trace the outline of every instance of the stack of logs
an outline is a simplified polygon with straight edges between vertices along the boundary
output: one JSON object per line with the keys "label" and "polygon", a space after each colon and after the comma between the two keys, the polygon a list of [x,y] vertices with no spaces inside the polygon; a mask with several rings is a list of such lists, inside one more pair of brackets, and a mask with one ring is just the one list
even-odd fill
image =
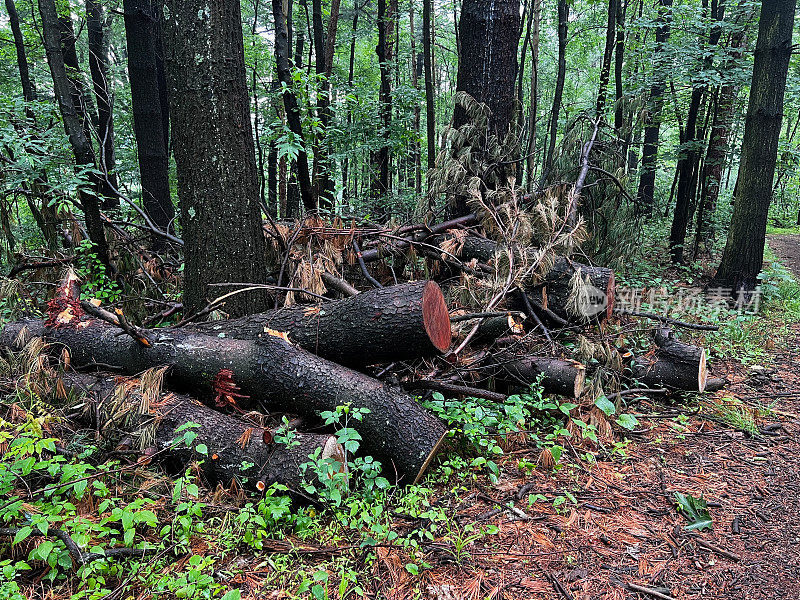
{"label": "stack of logs", "polygon": [[[392,233],[392,242],[356,248],[350,279],[373,289],[362,291],[329,273],[323,279],[344,298],[277,309],[245,317],[145,330],[130,324],[120,312],[111,313],[79,300],[76,278],[68,274],[51,302],[48,320],[23,320],[8,324],[0,334],[0,346],[19,349],[30,338],[41,337],[56,356],[68,356],[69,369],[62,369],[60,387],[86,396],[85,405],[97,407],[110,400],[125,381],[118,373],[133,377],[149,369],[166,366],[165,389],[149,402],[155,428],[154,453],[187,454],[172,443],[186,422],[199,424],[198,437],[208,449],[206,464],[209,477],[226,484],[235,478],[259,489],[276,481],[298,490],[301,482],[300,466],[314,451],[346,465],[345,451],[329,433],[293,433],[294,444],[279,444],[274,429],[254,424],[241,416],[247,410],[296,415],[295,424],[317,423],[320,413],[345,405],[366,409],[356,426],[363,439],[363,451],[384,462],[384,473],[404,483],[418,482],[447,437],[447,426],[419,404],[410,390],[435,390],[450,396],[474,396],[496,400],[538,381],[546,392],[579,399],[585,394],[586,366],[568,357],[565,347],[551,343],[549,355],[532,354],[521,340],[559,337],[603,323],[614,315],[615,280],[613,270],[582,264],[565,257],[558,258],[546,277],[530,289],[509,289],[502,310],[474,314],[449,308],[439,284],[431,280],[401,282],[384,277],[385,288],[370,272],[368,264],[415,249],[418,255],[443,262],[449,275],[462,268],[478,274],[491,272],[500,244],[465,229],[474,224],[474,215],[435,226],[408,227]],[[679,342],[669,329],[656,330],[654,350],[639,356],[629,355],[622,375],[649,388],[704,391],[708,377],[704,349]],[[590,280],[595,297],[586,315],[577,315],[568,306],[575,273]],[[452,348],[451,322],[468,322],[474,329],[470,342],[458,353],[471,355],[468,377],[459,372],[461,358]],[[445,250],[456,233],[459,239],[457,253]],[[103,373],[111,366],[118,374]]]}

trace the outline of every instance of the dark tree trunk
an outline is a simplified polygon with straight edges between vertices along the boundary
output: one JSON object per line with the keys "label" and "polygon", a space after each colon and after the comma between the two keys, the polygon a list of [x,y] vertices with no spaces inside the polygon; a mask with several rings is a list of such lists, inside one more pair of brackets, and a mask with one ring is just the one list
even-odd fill
{"label": "dark tree trunk", "polygon": [[[199,1],[169,0],[166,4],[164,19],[165,44],[173,145],[178,174],[178,188],[185,245],[184,304],[188,310],[201,310],[215,292],[207,286],[212,283],[235,281],[261,283],[267,278],[266,245],[262,225],[249,99],[245,69],[240,2],[232,0],[214,0],[205,4]],[[258,292],[235,295],[226,306],[234,316],[256,312],[266,306],[266,294]]]}
{"label": "dark tree trunk", "polygon": [[[690,213],[697,182],[701,150],[699,146],[703,137],[699,132],[698,117],[708,86],[706,82],[694,82],[681,155],[678,164],[679,176],[677,190],[677,197],[670,235],[670,252],[673,263],[683,263],[685,256],[684,247],[688,227],[691,221]],[[712,51],[719,41],[722,31],[722,23],[725,7],[724,0],[711,0],[711,16],[714,21],[708,43],[708,48],[703,48],[705,58],[702,63],[702,70],[709,70],[712,65]]]}
{"label": "dark tree trunk", "polygon": [[[218,484],[228,487],[234,479],[240,487],[260,491],[275,483],[287,486],[291,492],[301,491],[304,477],[301,465],[309,461],[309,456],[319,450],[321,458],[333,458],[345,467],[345,451],[332,435],[291,432],[291,445],[275,441],[275,431],[264,428],[238,417],[221,413],[186,395],[164,392],[150,401],[147,413],[139,417],[129,414],[125,431],[113,432],[102,427],[107,423],[115,423],[110,407],[123,403],[140,401],[141,394],[150,391],[141,389],[141,381],[110,376],[67,373],[61,375],[65,390],[72,397],[84,396],[85,408],[77,420],[87,421],[106,438],[127,434],[134,439],[153,435],[152,449],[173,468],[183,470],[193,461],[203,461],[203,473],[213,488]],[[203,454],[181,442],[187,422],[197,424],[190,430],[197,434],[196,443],[207,446]]]}
{"label": "dark tree trunk", "polygon": [[[159,72],[159,63],[163,66],[163,58],[159,58],[160,10],[154,0],[123,0],[127,50],[128,72],[131,89],[131,104],[140,176],[142,199],[144,210],[155,226],[164,231],[172,233],[174,229],[175,210],[170,196],[168,146],[168,131],[164,130],[165,119],[168,123],[168,115],[162,115],[162,84]],[[154,248],[161,249],[165,242],[161,236],[153,235],[150,240]]]}
{"label": "dark tree trunk", "polygon": [[[697,214],[697,223],[693,254],[697,257],[702,243],[708,251],[715,234],[712,225],[722,182],[723,167],[729,150],[731,129],[739,86],[729,80],[719,90],[715,107],[708,148],[705,160],[703,178],[704,178],[703,191]],[[731,34],[730,53],[723,71],[727,71],[742,58],[746,42],[746,27]]]}
{"label": "dark tree trunk", "polygon": [[772,191],[789,61],[792,53],[792,36],[796,0],[764,0],[762,4],[752,81],[741,154],[741,161],[733,214],[726,247],[716,277],[717,283],[738,290],[753,290],[757,284],[757,277],[762,268],[767,220]]}
{"label": "dark tree trunk", "polygon": [[[42,36],[54,87],[55,94],[62,120],[75,160],[77,168],[86,167],[96,169],[95,155],[90,138],[86,135],[85,116],[81,111],[82,105],[76,106],[73,101],[73,88],[68,77],[61,45],[61,27],[54,0],[39,0],[38,4],[42,22]],[[107,243],[97,194],[81,190],[79,194],[80,205],[83,211],[88,235],[100,260],[108,268],[109,272],[113,270],[110,263]],[[90,175],[90,181],[98,191],[100,182],[95,175]]]}
{"label": "dark tree trunk", "polygon": [[616,32],[615,28],[620,8],[621,0],[608,0],[608,8],[605,44],[602,65],[601,63],[600,78],[595,113],[597,117],[602,117],[605,107],[610,76],[611,66],[616,39]]}
{"label": "dark tree trunk", "polygon": [[116,168],[114,140],[114,130],[110,80],[108,72],[108,40],[104,28],[104,14],[101,6],[97,0],[86,0],[89,63],[98,116],[98,129],[99,167],[102,173],[101,189],[104,209],[114,209],[120,206]]}
{"label": "dark tree trunk", "polygon": [[531,62],[529,114],[528,125],[529,136],[527,150],[527,183],[526,188],[531,191],[535,180],[537,163],[537,134],[538,112],[539,54],[542,4],[541,0],[533,0],[533,33],[531,43]]}
{"label": "dark tree trunk", "polygon": [[[33,102],[37,100],[37,95],[35,87],[30,76],[25,45],[25,41],[21,30],[20,23],[14,0],[5,0],[5,4],[14,40],[17,62],[23,95],[23,99],[27,102]],[[29,118],[33,121],[34,117],[31,109],[26,109]]]}
{"label": "dark tree trunk", "polygon": [[432,0],[423,0],[423,53],[424,79],[426,103],[426,120],[427,166],[429,170],[435,166],[436,152],[436,125],[435,120],[433,74],[432,57]]}
{"label": "dark tree trunk", "polygon": [[255,340],[265,337],[265,329],[288,333],[290,341],[321,357],[349,366],[360,367],[372,364],[438,355],[449,348],[451,339],[450,324],[447,306],[438,285],[431,281],[421,281],[363,292],[352,297],[315,306],[301,306],[279,309],[228,321],[214,321],[187,326],[185,329],[213,336],[223,333],[228,338]]}
{"label": "dark tree trunk", "polygon": [[[623,82],[623,71],[625,58],[624,54],[625,50],[625,15],[627,8],[628,0],[618,0],[616,19],[615,65],[615,100],[616,98],[614,126],[617,134],[627,139],[627,136],[622,133],[624,125],[624,112],[625,108]],[[622,151],[623,160],[627,154],[627,146]]]}
{"label": "dark tree trunk", "polygon": [[704,392],[708,379],[708,374],[705,349],[678,341],[669,329],[659,329],[655,335],[656,349],[654,353],[636,358],[631,366],[633,379],[648,387],[666,387],[679,390]]}
{"label": "dark tree trunk", "polygon": [[372,153],[373,175],[370,188],[372,197],[376,199],[384,197],[391,193],[391,156],[389,142],[392,123],[392,65],[394,60],[395,34],[395,20],[397,16],[397,0],[378,0],[378,42],[376,50],[380,73],[379,104],[379,118],[381,130],[380,134],[383,145]]}
{"label": "dark tree trunk", "polygon": [[[415,103],[413,111],[414,116],[413,123],[416,139],[412,141],[412,154],[414,173],[414,188],[415,192],[418,196],[422,194],[421,142],[421,108],[419,104]],[[417,92],[419,88],[419,55],[417,54],[416,35],[414,23],[414,7],[412,3],[409,6],[409,24],[411,44],[411,79],[413,89]]]}
{"label": "dark tree trunk", "polygon": [[[348,91],[353,90],[356,41],[356,36],[359,16],[361,8],[366,5],[366,1],[361,7],[356,3],[354,3],[354,12],[352,24],[352,29],[350,41],[349,63],[347,87]],[[345,199],[350,198],[349,187],[349,180],[351,160],[349,154],[345,157],[342,164],[343,194]],[[347,112],[346,119],[348,131],[352,123],[352,109],[348,101],[346,110]]]}
{"label": "dark tree trunk", "polygon": [[298,153],[297,164],[298,181],[303,205],[307,211],[314,211],[318,208],[313,194],[308,163],[308,157],[305,147],[300,112],[296,96],[293,90],[293,81],[289,59],[290,49],[287,18],[288,10],[283,4],[291,5],[291,0],[272,0],[273,13],[276,31],[275,36],[275,49],[278,79],[284,87],[283,99],[288,127],[301,142],[301,147]]}
{"label": "dark tree trunk", "polygon": [[497,377],[503,380],[526,386],[538,383],[545,392],[557,394],[573,398],[578,398],[583,394],[586,374],[586,367],[579,362],[548,357],[520,356],[500,354],[492,360],[498,364]]}
{"label": "dark tree trunk", "polygon": [[330,176],[331,168],[329,161],[326,137],[329,124],[332,116],[330,106],[330,100],[332,65],[336,34],[338,23],[340,0],[331,0],[327,37],[323,29],[322,6],[322,0],[312,0],[314,46],[316,57],[315,65],[317,74],[320,79],[320,87],[317,98],[317,110],[321,123],[321,132],[315,139],[312,174],[314,193],[317,198],[321,209],[329,210],[333,209],[333,181]]}
{"label": "dark tree trunk", "polygon": [[91,320],[81,329],[45,328],[41,320],[7,324],[0,335],[0,345],[14,346],[26,337],[22,330],[27,329],[29,334],[56,343],[52,349],[62,345],[69,349],[72,365],[83,366],[100,362],[120,366],[127,374],[135,374],[157,366],[169,366],[168,381],[177,388],[203,392],[213,398],[214,380],[222,370],[231,371],[233,381],[250,401],[266,408],[315,417],[322,411],[334,411],[341,405],[368,409],[362,420],[352,424],[364,438],[364,449],[379,458],[388,460],[385,464],[387,477],[396,472],[405,484],[416,482],[423,474],[447,433],[445,425],[421,407],[411,395],[388,387],[378,380],[308,353],[273,335],[254,341],[236,340],[172,330],[167,333],[153,331],[152,345],[145,347],[116,328]]}
{"label": "dark tree trunk", "polygon": [[[461,50],[456,89],[467,93],[479,102],[486,104],[491,112],[489,119],[489,132],[503,141],[513,121],[515,102],[515,87],[518,64],[517,60],[521,23],[518,0],[465,0],[462,5],[459,24],[461,39]],[[456,129],[470,120],[463,107],[457,106],[453,118],[453,125]]]}
{"label": "dark tree trunk", "polygon": [[652,214],[654,204],[655,178],[656,180],[660,128],[664,103],[666,58],[666,46],[670,33],[670,25],[672,17],[672,0],[659,0],[658,24],[656,31],[656,46],[654,54],[653,79],[649,93],[648,106],[645,121],[643,148],[637,197],[637,204],[640,211],[644,214]]}
{"label": "dark tree trunk", "polygon": [[547,177],[552,166],[554,157],[559,118],[566,73],[566,56],[569,13],[569,4],[567,0],[558,0],[558,60],[557,73],[550,119],[549,141],[543,173],[543,178]]}

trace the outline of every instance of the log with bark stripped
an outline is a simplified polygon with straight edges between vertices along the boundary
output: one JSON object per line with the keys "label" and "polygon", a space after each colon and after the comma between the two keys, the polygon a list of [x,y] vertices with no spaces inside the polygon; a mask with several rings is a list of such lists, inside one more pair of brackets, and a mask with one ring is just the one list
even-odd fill
{"label": "log with bark stripped", "polygon": [[266,329],[287,333],[291,341],[311,352],[340,364],[357,367],[384,362],[391,362],[438,355],[450,348],[451,330],[447,305],[438,284],[432,281],[419,281],[363,292],[349,298],[317,305],[295,306],[230,320],[208,322],[188,325],[185,329],[209,335],[248,340],[255,340],[267,336]]}
{"label": "log with bark stripped", "polygon": [[[203,460],[204,473],[212,484],[220,483],[227,487],[234,479],[243,487],[261,491],[275,483],[285,485],[292,491],[302,490],[303,476],[301,465],[309,461],[309,457],[318,452],[319,458],[335,460],[340,465],[339,472],[346,472],[345,451],[333,435],[291,432],[291,444],[276,443],[274,432],[231,415],[227,415],[207,407],[190,396],[166,392],[162,392],[150,398],[148,414],[141,415],[130,434],[136,437],[152,426],[152,448],[157,456],[178,464],[182,468],[194,460]],[[72,397],[84,395],[84,409],[79,420],[90,420],[114,404],[131,402],[139,405],[139,396],[148,391],[141,389],[141,381],[107,375],[65,373],[60,376],[66,392]],[[196,445],[189,447],[182,440],[186,423],[198,425],[190,430],[196,434],[195,442],[204,444],[206,450],[203,454],[197,452]]]}
{"label": "log with bark stripped", "polygon": [[418,405],[412,396],[387,386],[375,379],[314,355],[291,344],[279,335],[268,335],[256,340],[237,340],[178,330],[152,330],[150,346],[142,346],[129,336],[121,335],[119,329],[91,319],[65,326],[46,328],[42,321],[27,321],[8,324],[0,335],[0,345],[14,346],[24,328],[29,335],[45,338],[57,353],[61,345],[69,349],[72,364],[77,367],[97,364],[114,365],[126,373],[135,374],[159,365],[169,366],[168,381],[178,389],[204,391],[207,396],[212,395],[214,383],[221,371],[229,370],[240,395],[269,409],[315,417],[322,411],[335,411],[341,404],[369,410],[355,426],[363,437],[365,450],[383,461],[387,473],[396,472],[406,484],[420,479],[447,433],[445,424]]}
{"label": "log with bark stripped", "polygon": [[633,379],[641,382],[647,387],[655,388],[662,387],[687,391],[705,391],[708,380],[708,370],[706,362],[706,352],[703,348],[680,342],[671,330],[663,328],[655,332],[656,350],[649,354],[635,358],[631,366]]}

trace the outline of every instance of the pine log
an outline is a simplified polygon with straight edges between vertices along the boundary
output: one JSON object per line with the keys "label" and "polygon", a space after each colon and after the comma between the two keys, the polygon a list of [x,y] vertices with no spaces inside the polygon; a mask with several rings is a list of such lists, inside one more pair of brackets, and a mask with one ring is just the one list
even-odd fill
{"label": "pine log", "polygon": [[648,355],[635,358],[631,366],[633,378],[649,387],[665,387],[678,390],[704,392],[708,381],[708,374],[705,349],[678,341],[669,329],[658,329],[655,334],[656,350]]}
{"label": "pine log", "polygon": [[365,450],[384,462],[386,473],[396,472],[405,484],[418,481],[436,453],[447,432],[445,424],[418,405],[412,396],[387,386],[375,379],[314,355],[291,344],[278,335],[268,335],[256,340],[237,340],[179,330],[152,330],[150,346],[143,346],[127,335],[120,335],[120,329],[91,319],[78,322],[76,327],[45,328],[43,321],[25,321],[8,324],[0,335],[0,345],[14,346],[24,328],[29,336],[41,337],[53,344],[52,352],[60,352],[60,345],[69,349],[72,364],[77,367],[99,364],[114,365],[131,375],[159,365],[169,366],[168,381],[180,390],[202,391],[207,397],[213,395],[214,383],[223,370],[228,370],[242,397],[267,409],[311,416],[345,405],[369,410],[361,422],[350,422],[363,437]]}
{"label": "pine log", "polygon": [[392,362],[438,355],[450,348],[451,330],[447,305],[438,284],[432,281],[419,281],[359,293],[355,296],[314,306],[299,306],[275,310],[230,320],[208,322],[188,325],[184,329],[203,334],[246,340],[257,340],[269,335],[265,329],[287,333],[291,341],[313,353],[343,365],[358,367],[385,362]]}
{"label": "pine log", "polygon": [[[147,428],[152,427],[153,449],[157,456],[183,468],[193,460],[203,460],[204,473],[212,485],[218,483],[227,487],[235,479],[240,486],[260,491],[275,483],[287,486],[290,491],[302,490],[303,476],[300,466],[309,461],[309,456],[319,451],[319,459],[332,458],[341,465],[339,473],[346,471],[345,451],[333,435],[292,432],[291,445],[275,442],[273,431],[254,425],[240,418],[222,413],[207,407],[190,396],[165,392],[150,401],[148,414],[141,417],[129,433],[135,437],[144,434]],[[66,373],[60,375],[69,396],[85,395],[84,418],[99,414],[112,403],[126,402],[125,396],[136,396],[139,390],[138,381],[112,376]],[[183,443],[174,443],[185,434],[178,430],[189,422],[200,426],[191,429],[196,435],[196,442],[191,449]],[[196,443],[204,444],[208,450],[204,455],[196,451]],[[139,397],[132,397],[132,403],[139,403]]]}
{"label": "pine log", "polygon": [[538,357],[530,356],[518,357],[502,354],[494,359],[500,364],[495,376],[500,379],[527,386],[534,384],[541,378],[540,384],[545,392],[552,393],[573,398],[579,398],[582,394],[584,389],[586,370],[584,365],[576,361],[545,357]]}
{"label": "pine log", "polygon": [[[532,295],[538,304],[551,311],[561,318],[571,322],[609,319],[613,313],[616,288],[614,273],[611,269],[583,264],[564,257],[559,257],[540,285],[526,291]],[[479,263],[490,263],[494,258],[500,246],[495,241],[473,235],[467,235],[457,239],[455,255],[465,261],[476,259]],[[572,278],[578,270],[584,279],[588,276],[590,287],[577,303],[569,301],[572,290]],[[428,242],[446,249],[450,242],[456,242],[454,234],[442,234],[429,238]]]}

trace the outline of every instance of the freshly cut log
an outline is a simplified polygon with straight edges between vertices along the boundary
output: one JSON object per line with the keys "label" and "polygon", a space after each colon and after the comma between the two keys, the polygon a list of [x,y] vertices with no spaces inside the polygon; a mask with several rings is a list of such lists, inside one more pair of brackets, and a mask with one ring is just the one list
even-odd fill
{"label": "freshly cut log", "polygon": [[[150,435],[153,442],[152,447],[160,456],[184,466],[193,460],[204,459],[203,468],[209,481],[227,486],[234,480],[244,487],[260,491],[275,483],[283,484],[293,491],[302,489],[303,477],[300,466],[309,461],[309,456],[319,451],[319,458],[331,458],[341,465],[340,473],[346,471],[345,451],[333,435],[321,435],[292,432],[292,444],[274,442],[274,432],[254,425],[238,417],[227,415],[207,407],[190,396],[166,392],[162,392],[148,400],[149,410],[138,421],[133,436]],[[70,373],[63,373],[61,377],[66,391],[73,397],[83,393],[88,404],[83,412],[85,416],[102,414],[112,406],[140,405],[141,394],[148,393],[139,380],[110,376]],[[179,429],[187,423],[194,423],[200,427],[190,429],[196,434],[196,442],[206,445],[207,452],[204,456],[182,443],[174,443],[185,434]]]}
{"label": "freshly cut log", "polygon": [[705,391],[708,380],[708,374],[705,349],[681,342],[676,338],[671,330],[663,328],[656,331],[655,338],[657,348],[653,353],[635,358],[632,364],[632,377],[649,387],[664,387],[687,391]]}
{"label": "freshly cut log", "polygon": [[584,365],[576,361],[545,357],[537,357],[531,356],[517,357],[509,355],[498,355],[494,360],[499,363],[498,376],[528,386],[537,382],[541,376],[541,387],[547,392],[569,397],[578,398],[582,395],[584,389],[586,370]]}
{"label": "freshly cut log", "polygon": [[[551,311],[561,318],[571,322],[583,322],[594,319],[599,320],[610,318],[613,313],[616,288],[614,273],[611,269],[583,264],[564,257],[559,257],[540,285],[526,291],[535,298],[536,303]],[[493,260],[499,249],[497,242],[474,235],[441,234],[432,237],[427,241],[451,253],[465,261],[476,259],[480,263],[488,263]],[[589,284],[582,289],[583,293],[572,299],[572,280],[579,270],[582,279]]]}
{"label": "freshly cut log", "polygon": [[290,340],[311,352],[340,364],[357,367],[385,362],[391,362],[438,355],[450,348],[451,330],[447,305],[438,284],[432,281],[419,281],[359,293],[352,297],[320,304],[279,309],[230,320],[208,322],[188,325],[184,329],[215,336],[249,340],[255,340],[269,336],[266,329],[287,333]]}
{"label": "freshly cut log", "polygon": [[[159,365],[168,366],[167,380],[179,390],[203,391],[209,397],[222,371],[228,372],[242,399],[257,403],[269,410],[280,410],[307,416],[316,416],[322,411],[334,411],[341,405],[368,409],[361,422],[351,423],[363,437],[365,450],[383,461],[387,473],[397,472],[403,483],[416,482],[423,474],[447,433],[445,425],[419,405],[412,396],[387,386],[375,379],[314,355],[289,343],[279,335],[267,335],[257,340],[238,340],[179,330],[151,330],[151,346],[140,345],[131,337],[120,334],[120,329],[89,319],[70,326],[45,328],[43,321],[25,321],[8,324],[0,335],[0,345],[11,346],[26,335],[40,337],[53,344],[53,352],[60,352],[60,345],[70,350],[71,364],[77,367],[100,364],[113,365],[131,375]],[[28,334],[20,336],[25,328]]]}

